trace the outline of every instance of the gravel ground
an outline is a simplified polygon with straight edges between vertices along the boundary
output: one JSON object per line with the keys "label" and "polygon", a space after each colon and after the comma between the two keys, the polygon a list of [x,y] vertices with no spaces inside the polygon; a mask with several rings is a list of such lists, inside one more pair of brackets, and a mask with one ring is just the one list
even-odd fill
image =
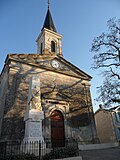
{"label": "gravel ground", "polygon": [[84,151],[80,151],[80,155],[82,156],[82,160],[120,160],[120,147],[116,147],[116,148],[105,149],[101,150],[103,149],[99,150],[94,150]]}

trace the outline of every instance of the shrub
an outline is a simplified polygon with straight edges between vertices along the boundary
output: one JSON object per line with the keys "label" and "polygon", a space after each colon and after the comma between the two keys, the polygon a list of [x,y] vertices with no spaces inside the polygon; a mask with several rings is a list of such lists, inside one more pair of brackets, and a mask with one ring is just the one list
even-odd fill
{"label": "shrub", "polygon": [[73,157],[78,155],[78,149],[75,147],[67,147],[63,148],[57,148],[53,149],[50,153],[46,154],[43,158],[43,160],[47,160],[56,159],[62,158]]}
{"label": "shrub", "polygon": [[0,157],[0,160],[38,160],[38,156],[37,158],[34,154],[25,154],[21,155],[7,155],[3,158],[4,157]]}

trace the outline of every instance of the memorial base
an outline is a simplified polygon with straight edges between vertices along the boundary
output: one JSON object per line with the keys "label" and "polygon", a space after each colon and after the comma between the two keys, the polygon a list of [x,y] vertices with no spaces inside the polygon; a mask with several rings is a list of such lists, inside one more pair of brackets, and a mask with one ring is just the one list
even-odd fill
{"label": "memorial base", "polygon": [[28,111],[30,112],[26,115],[24,119],[25,123],[25,134],[24,141],[27,142],[32,142],[41,141],[39,142],[44,143],[44,139],[42,133],[42,121],[44,117],[44,115],[43,111],[38,111],[32,110],[34,111]]}
{"label": "memorial base", "polygon": [[24,122],[25,120],[25,136],[23,140],[23,143],[26,148],[24,149],[27,154],[28,150],[30,154],[35,153],[33,154],[38,155],[42,150],[46,148],[46,143],[45,145],[44,139],[42,133],[42,121],[44,118],[44,113],[43,111],[31,110],[25,115]]}

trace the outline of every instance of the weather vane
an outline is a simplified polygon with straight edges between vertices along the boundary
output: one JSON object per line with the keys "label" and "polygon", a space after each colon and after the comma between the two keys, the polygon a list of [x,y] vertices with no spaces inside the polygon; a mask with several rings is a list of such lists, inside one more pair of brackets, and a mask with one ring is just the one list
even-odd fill
{"label": "weather vane", "polygon": [[50,5],[50,0],[48,0],[48,9]]}

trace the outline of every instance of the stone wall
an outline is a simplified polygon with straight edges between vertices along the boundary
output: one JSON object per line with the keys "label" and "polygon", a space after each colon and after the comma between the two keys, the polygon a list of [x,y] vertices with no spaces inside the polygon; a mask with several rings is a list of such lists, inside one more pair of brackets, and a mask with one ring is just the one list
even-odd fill
{"label": "stone wall", "polygon": [[6,96],[8,83],[8,69],[9,68],[5,67],[3,72],[1,73],[0,80],[0,136],[1,134],[2,120],[3,120],[4,108]]}
{"label": "stone wall", "polygon": [[[39,67],[32,65],[25,64],[18,61],[11,60],[9,64],[9,74],[7,92],[5,104],[4,109],[4,116],[2,126],[2,132],[1,139],[23,139],[24,135],[24,123],[23,119],[27,108],[27,102],[30,78],[34,75],[39,75],[41,83],[41,94],[42,102],[51,99],[51,94],[56,90],[59,102],[63,97],[63,101],[69,106],[69,113],[66,114],[66,111],[64,111],[64,116],[66,116],[65,120],[68,122],[66,126],[66,132],[72,132],[65,135],[71,136],[82,141],[89,141],[96,138],[96,133],[93,113],[91,100],[90,89],[89,81],[87,80],[71,76],[56,72],[56,70],[50,71],[52,70],[43,69]],[[47,105],[43,105],[43,109],[45,112],[45,119],[49,116],[50,111],[50,107],[48,103],[45,104]],[[44,121],[44,126],[50,126],[50,120],[48,117],[48,120]],[[47,127],[44,135],[50,137],[49,129],[47,135]]]}
{"label": "stone wall", "polygon": [[112,117],[111,113],[108,111],[107,111],[100,109],[97,113],[96,111],[95,118],[97,131],[98,137],[101,143],[105,143],[116,142],[115,132],[114,129]]}

